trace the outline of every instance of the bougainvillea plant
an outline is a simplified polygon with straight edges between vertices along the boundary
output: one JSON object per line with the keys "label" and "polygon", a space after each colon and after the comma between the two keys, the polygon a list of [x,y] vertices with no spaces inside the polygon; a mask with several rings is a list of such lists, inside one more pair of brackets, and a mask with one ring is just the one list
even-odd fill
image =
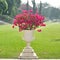
{"label": "bougainvillea plant", "polygon": [[[16,25],[17,26],[19,27],[19,31],[26,30],[34,30],[38,27],[41,26],[45,26],[47,24],[44,24],[44,16],[40,15],[37,13],[33,14],[32,11],[33,10],[26,11],[28,10],[23,10],[22,13],[18,14],[14,17],[13,23],[13,27],[12,25],[13,29]],[[41,32],[41,29],[38,29],[40,30],[36,30],[39,32]]]}

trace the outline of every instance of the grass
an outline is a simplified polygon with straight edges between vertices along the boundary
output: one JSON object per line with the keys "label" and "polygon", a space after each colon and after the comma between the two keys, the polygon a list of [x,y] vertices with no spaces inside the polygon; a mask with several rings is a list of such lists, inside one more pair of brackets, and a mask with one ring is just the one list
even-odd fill
{"label": "grass", "polygon": [[47,22],[47,26],[44,28],[42,28],[42,32],[41,33],[35,32],[35,37],[36,37],[34,41],[33,41],[31,45],[35,51],[39,58],[45,58],[43,59],[48,58],[49,59],[50,58],[57,59],[55,58],[60,58],[60,23],[50,23],[48,24]]}
{"label": "grass", "polygon": [[[40,59],[41,58],[60,58],[60,23],[47,23],[47,26],[43,28],[41,28],[42,30],[42,32],[38,33],[40,32],[35,31],[34,36],[35,36],[35,40],[32,41],[31,44],[32,47]],[[23,32],[20,32],[19,34],[18,29],[19,28],[15,29],[17,28],[13,29],[12,30],[11,25],[0,25],[0,58],[18,58],[19,54],[21,53],[23,49],[26,45],[25,41],[22,40],[22,38]]]}
{"label": "grass", "polygon": [[20,33],[16,30],[18,29],[13,29],[12,30],[11,25],[0,25],[0,58],[18,58],[19,55],[22,51],[26,44],[22,39],[21,37],[22,35],[21,31]]}

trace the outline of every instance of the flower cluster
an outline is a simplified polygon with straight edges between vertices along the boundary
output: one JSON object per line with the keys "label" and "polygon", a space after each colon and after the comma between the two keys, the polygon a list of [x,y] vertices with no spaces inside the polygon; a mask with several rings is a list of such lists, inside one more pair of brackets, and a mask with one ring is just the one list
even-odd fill
{"label": "flower cluster", "polygon": [[[44,22],[43,24],[44,20],[44,16],[40,15],[37,13],[33,14],[32,11],[33,10],[26,11],[28,10],[24,10],[23,12],[22,10],[22,13],[15,16],[14,20],[13,21],[13,26],[12,26],[14,29],[14,26],[18,26],[19,27],[19,31],[26,30],[31,30],[35,29],[40,26],[45,26]],[[39,29],[38,31],[40,31]]]}

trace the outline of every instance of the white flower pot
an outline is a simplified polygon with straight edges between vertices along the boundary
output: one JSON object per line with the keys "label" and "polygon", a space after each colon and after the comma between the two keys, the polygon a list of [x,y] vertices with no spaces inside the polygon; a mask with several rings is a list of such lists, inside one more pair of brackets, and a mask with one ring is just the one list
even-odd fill
{"label": "white flower pot", "polygon": [[24,31],[24,36],[23,37],[26,42],[30,43],[34,38],[33,36],[34,30],[24,30],[23,33]]}

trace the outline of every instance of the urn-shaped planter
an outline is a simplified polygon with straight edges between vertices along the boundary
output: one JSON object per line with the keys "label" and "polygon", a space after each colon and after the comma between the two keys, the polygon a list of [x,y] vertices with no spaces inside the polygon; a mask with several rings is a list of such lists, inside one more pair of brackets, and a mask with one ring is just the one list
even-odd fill
{"label": "urn-shaped planter", "polygon": [[23,39],[27,42],[28,46],[30,43],[34,38],[33,34],[34,36],[33,32],[34,34],[34,30],[25,30],[23,31],[24,35],[23,33]]}

